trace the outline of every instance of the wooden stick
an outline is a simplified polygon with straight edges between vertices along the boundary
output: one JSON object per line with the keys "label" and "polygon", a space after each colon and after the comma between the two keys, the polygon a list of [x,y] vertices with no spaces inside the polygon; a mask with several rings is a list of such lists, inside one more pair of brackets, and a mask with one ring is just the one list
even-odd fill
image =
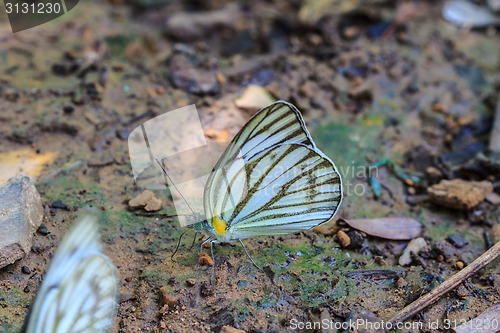
{"label": "wooden stick", "polygon": [[412,317],[429,305],[433,303],[443,295],[454,288],[481,269],[500,255],[500,240],[496,244],[469,265],[453,276],[423,296],[404,308],[388,321],[394,325],[399,322],[402,322]]}

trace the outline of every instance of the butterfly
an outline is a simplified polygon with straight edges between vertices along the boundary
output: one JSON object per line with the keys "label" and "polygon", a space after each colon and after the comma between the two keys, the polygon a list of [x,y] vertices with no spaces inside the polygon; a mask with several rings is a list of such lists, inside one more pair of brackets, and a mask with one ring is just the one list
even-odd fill
{"label": "butterfly", "polygon": [[[332,219],[342,202],[342,187],[341,176],[335,165],[315,144],[298,109],[293,105],[284,101],[278,101],[259,111],[247,122],[226,148],[209,176],[205,186],[203,200],[205,219],[193,224],[193,228],[209,237],[201,244],[200,253],[204,243],[210,242],[213,257],[212,243],[221,243],[239,241],[252,263],[260,269],[251,258],[242,243],[242,239],[258,236],[272,236],[289,234],[311,229]],[[162,170],[167,174],[160,162]]]}
{"label": "butterfly", "polygon": [[105,332],[111,324],[111,319],[115,312],[115,298],[117,290],[117,284],[115,276],[115,268],[109,259],[103,254],[99,240],[98,227],[96,217],[92,215],[88,215],[75,222],[63,239],[43,280],[22,331],[24,333],[88,333]]}

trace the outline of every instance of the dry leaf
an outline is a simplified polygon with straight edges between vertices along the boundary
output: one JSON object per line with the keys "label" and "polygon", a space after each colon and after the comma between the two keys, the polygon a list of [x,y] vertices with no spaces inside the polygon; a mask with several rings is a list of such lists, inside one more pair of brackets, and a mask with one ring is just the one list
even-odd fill
{"label": "dry leaf", "polygon": [[361,219],[345,220],[349,225],[354,228],[362,231],[370,235],[387,239],[402,240],[409,240],[420,236],[423,229],[423,225],[414,219],[409,217],[387,217],[389,218],[369,219]]}

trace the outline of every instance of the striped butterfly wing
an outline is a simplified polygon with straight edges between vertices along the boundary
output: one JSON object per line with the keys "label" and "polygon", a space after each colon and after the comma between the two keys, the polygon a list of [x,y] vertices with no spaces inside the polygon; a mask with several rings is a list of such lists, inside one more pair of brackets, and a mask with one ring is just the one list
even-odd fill
{"label": "striped butterfly wing", "polygon": [[[250,161],[263,152],[278,144],[289,144],[294,143],[303,144],[314,149],[316,148],[311,136],[307,130],[300,113],[294,105],[284,101],[278,101],[263,109],[253,116],[244,126],[230,143],[218,161],[208,179],[204,194],[204,208],[207,220],[215,216],[223,210],[223,202],[219,200],[222,193],[228,185],[227,180],[227,174],[242,167],[244,163]],[[234,182],[235,187],[242,182]],[[240,193],[242,188],[234,188]]]}
{"label": "striped butterfly wing", "polygon": [[[277,117],[261,118],[259,114],[270,115],[266,110],[273,109],[275,103],[256,115],[233,141],[241,144],[239,154],[232,153],[231,158],[225,159],[226,152],[218,163],[225,162],[216,169],[211,180],[207,185],[205,202],[209,209],[207,217],[217,216],[225,221],[232,232],[232,239],[242,239],[259,235],[272,235],[287,234],[312,228],[329,220],[335,215],[342,198],[341,178],[332,161],[317,148],[311,138],[298,111],[293,107],[280,111],[284,114],[293,113],[296,117]],[[274,144],[258,146],[254,145],[253,133],[258,133],[265,140],[266,134]],[[289,128],[293,128],[294,137],[286,133]],[[238,150],[236,144],[227,148]],[[280,138],[294,138],[290,140],[274,140]],[[291,104],[279,102],[283,107]],[[247,141],[240,141],[242,137],[247,137]],[[288,119],[282,125],[281,119]],[[258,124],[252,121],[257,118]]]}
{"label": "striped butterfly wing", "polygon": [[75,223],[65,236],[57,250],[53,260],[39,290],[24,328],[22,332],[35,333],[76,333],[105,332],[109,326],[115,310],[115,298],[117,285],[114,273],[114,266],[110,261],[101,251],[99,240],[97,221],[94,216],[87,216]]}

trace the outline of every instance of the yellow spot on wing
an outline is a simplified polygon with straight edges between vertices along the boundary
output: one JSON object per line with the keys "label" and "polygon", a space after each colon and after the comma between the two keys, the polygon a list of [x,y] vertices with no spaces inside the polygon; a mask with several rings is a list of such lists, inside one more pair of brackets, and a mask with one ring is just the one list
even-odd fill
{"label": "yellow spot on wing", "polygon": [[216,216],[213,219],[213,225],[216,232],[220,235],[224,235],[227,231],[227,222],[220,218]]}

